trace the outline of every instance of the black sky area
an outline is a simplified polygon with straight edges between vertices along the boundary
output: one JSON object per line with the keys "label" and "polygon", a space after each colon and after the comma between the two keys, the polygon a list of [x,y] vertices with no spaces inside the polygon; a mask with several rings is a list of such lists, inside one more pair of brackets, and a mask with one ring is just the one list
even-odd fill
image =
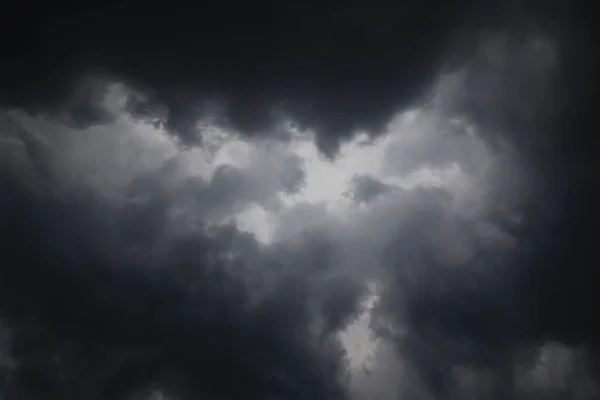
{"label": "black sky area", "polygon": [[[64,107],[65,99],[85,103],[85,93],[73,98],[78,75],[93,72],[125,80],[146,91],[153,101],[168,105],[170,113],[166,123],[189,141],[198,140],[192,129],[194,118],[208,101],[219,101],[224,108],[223,122],[250,133],[264,132],[274,122],[273,107],[295,117],[300,123],[321,130],[320,145],[329,153],[335,152],[338,137],[348,137],[357,129],[380,130],[384,121],[422,91],[440,69],[467,56],[475,45],[478,31],[514,25],[517,30],[525,30],[535,24],[543,29],[559,31],[566,38],[575,27],[576,5],[555,3],[540,5],[515,2],[441,2],[413,1],[394,4],[378,0],[373,2],[322,2],[317,6],[302,2],[254,2],[241,5],[219,2],[193,8],[177,3],[129,3],[85,5],[78,8],[57,5],[28,9],[22,17],[19,8],[6,14],[6,37],[19,42],[8,46],[3,79],[7,101],[45,110]],[[88,104],[76,104],[74,120],[83,124],[103,117]],[[149,105],[137,105],[136,111],[144,113]]]}
{"label": "black sky area", "polygon": [[[455,112],[468,115],[492,148],[503,139],[515,147],[533,181],[532,194],[518,206],[522,221],[516,228],[491,213],[485,217],[511,234],[516,246],[509,256],[498,256],[495,249],[481,249],[476,263],[489,263],[491,272],[471,286],[475,261],[456,272],[438,266],[416,235],[389,237],[384,276],[389,280],[376,312],[399,329],[380,332],[411,365],[415,384],[393,399],[584,400],[600,397],[600,282],[598,240],[600,198],[596,98],[598,59],[591,26],[597,21],[584,1],[357,1],[282,1],[185,3],[179,2],[45,4],[9,3],[0,13],[0,133],[3,139],[0,172],[0,400],[83,399],[144,399],[156,387],[176,399],[376,400],[376,394],[359,397],[346,383],[343,350],[335,335],[357,314],[366,290],[360,281],[326,272],[337,268],[334,247],[326,238],[309,235],[291,246],[264,250],[253,236],[232,226],[208,227],[209,213],[228,212],[230,200],[257,195],[243,170],[220,168],[209,182],[184,181],[176,190],[171,185],[174,165],[135,178],[123,196],[147,200],[118,206],[86,187],[64,182],[60,161],[39,136],[10,119],[14,112],[57,121],[74,130],[111,124],[115,117],[100,104],[97,83],[121,82],[144,96],[129,97],[126,109],[135,119],[154,118],[185,148],[204,145],[196,123],[201,116],[214,118],[215,123],[250,138],[281,135],[276,125],[285,117],[300,127],[313,130],[319,150],[334,161],[341,145],[361,130],[378,137],[398,111],[423,101],[437,75],[469,62],[486,34],[499,31],[507,36],[507,48],[518,48],[532,31],[549,37],[559,50],[557,70],[541,95],[506,67],[499,90],[489,97],[466,96]],[[574,349],[581,365],[573,368],[565,385],[519,390],[517,366],[548,342]],[[172,236],[168,214],[191,195],[196,197],[199,228]],[[433,191],[411,219],[415,232],[436,228],[445,197]],[[354,179],[356,204],[396,192],[382,182],[367,176]],[[477,377],[472,391],[454,391],[452,374],[456,366],[470,368]],[[421,268],[412,282],[400,267],[409,252]],[[473,75],[465,84],[469,92],[493,85],[486,75]],[[523,112],[518,99],[531,93],[536,112]],[[302,184],[303,172],[294,170],[288,192]],[[379,385],[396,384],[393,369]],[[14,156],[26,160],[25,165],[4,162]],[[19,143],[19,154],[6,143]]]}

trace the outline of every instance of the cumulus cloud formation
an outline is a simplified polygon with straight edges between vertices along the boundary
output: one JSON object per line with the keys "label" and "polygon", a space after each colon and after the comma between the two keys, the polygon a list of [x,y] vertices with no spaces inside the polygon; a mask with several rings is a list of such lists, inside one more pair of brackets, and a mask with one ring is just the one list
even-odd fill
{"label": "cumulus cloud formation", "polygon": [[[273,21],[258,18],[243,37],[213,32],[214,25],[194,23],[180,15],[173,33],[131,29],[126,13],[108,9],[82,15],[71,27],[89,41],[79,49],[55,27],[66,20],[50,18],[40,29],[47,30],[48,49],[57,53],[43,74],[29,64],[49,52],[12,53],[5,70],[15,78],[0,99],[0,214],[2,261],[0,268],[0,399],[313,399],[317,400],[468,399],[591,399],[600,396],[598,289],[594,243],[596,184],[589,171],[596,165],[586,132],[590,127],[588,94],[580,84],[574,59],[584,62],[582,38],[569,7],[556,4],[544,10],[511,4],[427,10],[413,4],[404,15],[393,14],[384,4],[352,2],[345,9],[324,5],[319,13],[298,3],[285,9],[260,3],[254,11],[272,10]],[[114,12],[113,38],[94,33],[106,11]],[[172,20],[145,20],[149,27]]]}

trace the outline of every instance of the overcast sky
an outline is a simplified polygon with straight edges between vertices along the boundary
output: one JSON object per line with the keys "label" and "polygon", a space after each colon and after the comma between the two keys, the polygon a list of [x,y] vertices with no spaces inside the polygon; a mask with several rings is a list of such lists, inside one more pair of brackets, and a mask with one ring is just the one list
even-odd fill
{"label": "overcast sky", "polygon": [[598,259],[594,244],[597,199],[591,97],[593,62],[576,8],[557,2],[544,8],[491,2],[407,5],[402,16],[378,1],[366,5],[358,1],[338,6],[256,4],[257,16],[250,28],[238,23],[197,22],[180,11],[145,10],[152,18],[131,19],[136,6],[76,12],[77,18],[51,17],[34,33],[6,27],[6,34],[18,39],[20,50],[7,51],[0,100],[0,244],[0,399],[296,399],[333,400],[592,399],[600,397]]}

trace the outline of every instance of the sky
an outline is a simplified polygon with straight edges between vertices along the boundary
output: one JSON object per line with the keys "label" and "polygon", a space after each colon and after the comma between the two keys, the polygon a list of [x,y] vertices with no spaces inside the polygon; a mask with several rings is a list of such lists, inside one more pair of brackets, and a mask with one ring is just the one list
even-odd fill
{"label": "sky", "polygon": [[15,49],[6,48],[0,68],[0,295],[0,400],[72,399],[109,400],[185,399],[313,400],[586,400],[600,397],[600,279],[594,231],[598,227],[594,96],[596,59],[586,25],[591,20],[576,3],[550,2],[403,2],[400,10],[381,1],[320,4],[258,2],[235,9],[247,19],[237,22],[227,4],[215,4],[215,12],[170,4],[54,8],[21,15],[30,24],[3,24],[2,36],[14,39]]}

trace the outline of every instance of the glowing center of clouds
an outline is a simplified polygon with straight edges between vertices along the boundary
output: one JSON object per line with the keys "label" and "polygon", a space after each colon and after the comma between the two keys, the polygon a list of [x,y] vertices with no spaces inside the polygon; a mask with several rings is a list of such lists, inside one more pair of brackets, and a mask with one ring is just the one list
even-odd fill
{"label": "glowing center of clouds", "polygon": [[[455,161],[464,156],[451,145],[454,139],[445,141],[440,131],[448,130],[448,125],[460,126],[462,121],[450,121],[437,110],[430,108],[411,109],[400,113],[389,123],[386,133],[373,140],[363,133],[342,144],[339,153],[334,160],[326,159],[318,150],[314,136],[311,132],[300,132],[288,126],[292,138],[286,142],[267,138],[249,138],[225,131],[205,121],[199,121],[198,128],[202,133],[202,146],[181,151],[173,138],[159,126],[141,122],[124,112],[128,92],[121,84],[108,87],[104,107],[118,118],[110,129],[101,126],[89,128],[88,135],[69,134],[62,146],[79,169],[91,171],[86,176],[95,176],[99,170],[103,175],[95,178],[106,193],[108,182],[120,189],[138,174],[157,169],[167,160],[175,158],[184,166],[185,174],[210,181],[219,167],[226,165],[237,167],[241,171],[252,171],[252,186],[274,190],[279,204],[276,208],[260,199],[236,210],[224,220],[209,221],[213,223],[235,222],[240,229],[251,232],[265,245],[271,242],[281,214],[300,205],[319,205],[331,216],[342,218],[361,209],[348,194],[355,176],[368,175],[390,186],[407,189],[417,186],[457,186],[465,175]],[[275,182],[285,175],[286,157],[301,159],[304,172],[304,185],[294,193],[288,193]],[[440,156],[443,162],[435,162]],[[114,161],[106,162],[108,156]]]}
{"label": "glowing center of clouds", "polygon": [[[223,220],[208,221],[217,224],[234,221],[240,229],[253,233],[259,241],[265,244],[271,243],[281,215],[299,205],[320,205],[330,217],[344,218],[364,209],[348,195],[353,189],[352,180],[359,175],[368,175],[391,187],[407,189],[417,186],[459,186],[464,183],[464,173],[455,161],[463,156],[439,140],[438,124],[441,118],[435,110],[415,109],[402,112],[390,122],[386,133],[371,141],[365,133],[341,144],[340,152],[333,161],[319,153],[313,133],[292,130],[292,138],[286,142],[267,138],[248,138],[228,132],[208,123],[200,122],[198,127],[202,134],[203,145],[185,150],[180,149],[175,138],[158,125],[140,122],[124,111],[128,91],[121,84],[108,87],[103,106],[117,118],[111,126],[94,126],[87,129],[85,135],[38,119],[26,119],[22,121],[28,131],[35,132],[40,129],[56,131],[55,140],[63,158],[70,161],[64,165],[76,166],[62,172],[66,175],[75,174],[87,183],[98,187],[100,193],[116,197],[136,176],[158,170],[165,162],[176,159],[184,174],[210,181],[220,166],[228,165],[253,173],[251,186],[275,192],[276,208],[268,196],[260,197],[242,207],[236,207],[232,214]],[[293,193],[286,192],[276,181],[286,174],[286,156],[301,160],[304,173],[304,185]],[[441,154],[446,154],[444,163],[428,163]]]}
{"label": "glowing center of clouds", "polygon": [[291,194],[281,192],[277,195],[285,208],[278,210],[268,210],[261,204],[253,204],[235,217],[239,228],[253,233],[263,244],[272,241],[272,234],[277,224],[277,215],[299,204],[320,204],[330,213],[339,214],[351,207],[351,201],[345,194],[349,190],[352,179],[355,175],[366,174],[378,175],[381,170],[385,149],[385,140],[372,144],[366,144],[367,135],[360,135],[350,142],[343,144],[338,157],[334,160],[327,160],[319,151],[311,134],[297,134],[293,138],[291,143],[281,143],[247,142],[237,139],[225,142],[214,156],[212,169],[221,164],[229,164],[243,168],[255,157],[265,156],[264,146],[274,146],[270,151],[282,151],[302,159],[306,182],[298,192]]}
{"label": "glowing center of clouds", "polygon": [[280,192],[277,196],[284,208],[277,210],[269,209],[263,204],[252,204],[233,217],[239,228],[253,233],[263,243],[269,243],[279,214],[290,208],[302,203],[309,204],[323,204],[330,213],[340,209],[347,209],[351,202],[343,194],[348,191],[350,181],[357,174],[376,174],[381,171],[384,147],[380,145],[364,145],[366,136],[362,135],[350,142],[343,145],[340,154],[335,161],[328,160],[320,154],[312,135],[299,133],[294,134],[291,142],[278,142],[271,140],[261,140],[247,141],[239,137],[205,125],[203,129],[204,146],[190,151],[186,157],[190,160],[189,164],[194,172],[209,180],[217,168],[223,165],[229,165],[244,169],[261,158],[273,157],[277,154],[286,154],[297,157],[302,160],[305,177],[304,183],[298,192],[291,194]]}
{"label": "glowing center of clouds", "polygon": [[[465,185],[465,176],[456,160],[463,154],[452,154],[454,149],[446,149],[443,142],[436,145],[437,135],[436,121],[431,122],[429,113],[416,110],[410,110],[398,115],[390,124],[387,133],[372,141],[366,134],[360,134],[351,140],[342,144],[340,151],[334,160],[327,159],[318,150],[313,135],[307,133],[295,132],[291,142],[277,143],[270,141],[260,141],[248,142],[216,132],[211,140],[216,143],[210,166],[204,165],[214,171],[218,165],[229,164],[244,168],[257,157],[267,157],[274,152],[283,152],[299,157],[304,162],[305,182],[301,190],[292,194],[280,192],[278,196],[285,208],[278,210],[268,210],[261,204],[254,204],[237,214],[234,218],[240,229],[254,233],[260,242],[271,243],[279,214],[300,204],[320,205],[331,215],[342,217],[353,207],[357,207],[348,194],[352,189],[353,178],[362,175],[368,175],[388,185],[399,188],[410,189],[419,186],[452,186],[456,189]],[[440,156],[449,152],[450,160],[441,164],[430,164],[423,158]],[[468,132],[466,140],[473,140],[472,132],[460,121],[454,120],[449,125],[460,126]],[[398,162],[397,158],[408,160],[403,164]]]}
{"label": "glowing center of clouds", "polygon": [[306,185],[301,192],[294,196],[286,196],[285,198],[290,205],[300,202],[313,203],[324,203],[330,211],[335,211],[335,206],[348,205],[347,199],[344,195],[349,188],[349,184],[354,176],[360,174],[370,174],[377,175],[381,171],[385,148],[382,144],[385,140],[372,145],[369,144],[367,135],[361,134],[349,142],[342,144],[339,154],[334,161],[327,159],[320,154],[313,140],[309,138],[298,139],[291,145],[291,151],[305,160]]}

